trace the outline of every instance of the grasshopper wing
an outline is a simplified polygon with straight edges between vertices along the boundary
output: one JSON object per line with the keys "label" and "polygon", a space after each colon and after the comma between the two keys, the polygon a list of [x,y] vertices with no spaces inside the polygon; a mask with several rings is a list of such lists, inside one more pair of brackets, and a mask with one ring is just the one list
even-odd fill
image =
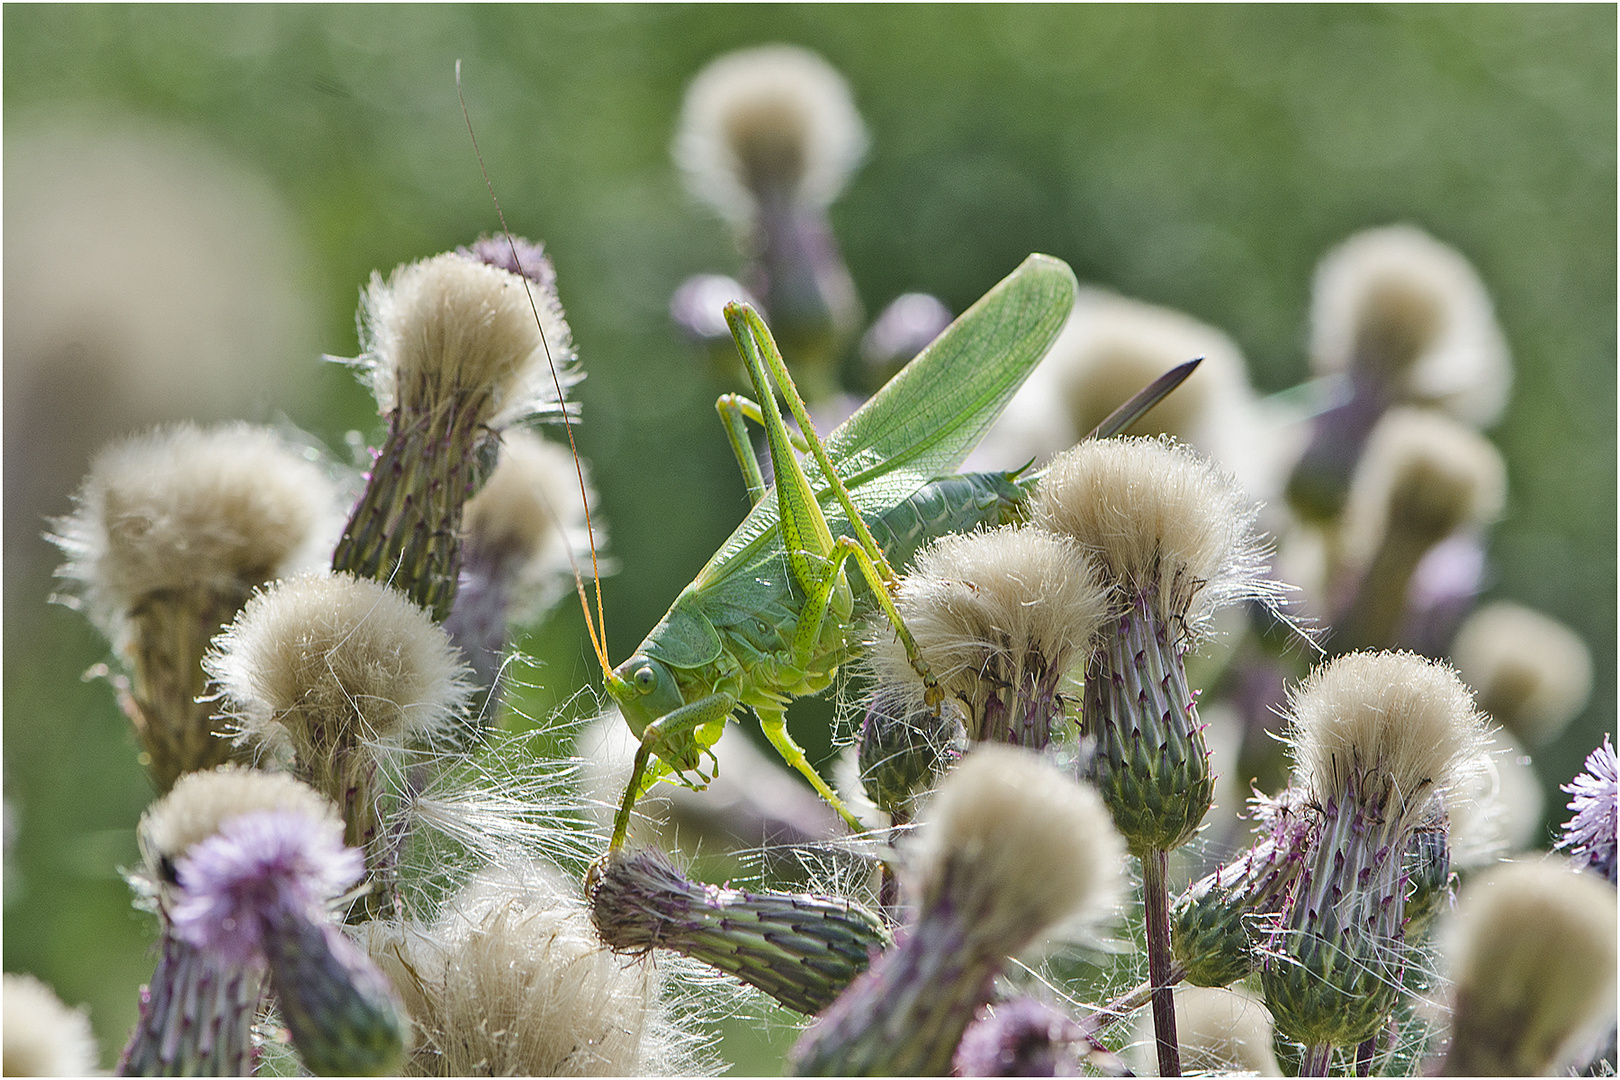
{"label": "grasshopper wing", "polygon": [[825,439],[828,453],[851,492],[868,479],[900,468],[924,477],[953,472],[1002,412],[1008,401],[1051,346],[1072,309],[1077,285],[1072,271],[1062,260],[1034,253],[965,312],[859,410]]}

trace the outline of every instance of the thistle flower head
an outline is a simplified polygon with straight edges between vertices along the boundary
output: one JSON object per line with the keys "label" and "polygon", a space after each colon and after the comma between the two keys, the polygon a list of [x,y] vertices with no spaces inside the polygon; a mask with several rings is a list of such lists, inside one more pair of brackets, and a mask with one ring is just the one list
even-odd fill
{"label": "thistle flower head", "polygon": [[53,539],[69,559],[57,573],[79,587],[93,620],[121,645],[126,613],[153,594],[197,591],[228,598],[234,607],[254,587],[301,565],[315,563],[335,535],[335,486],[310,456],[269,429],[236,423],[205,429],[187,423],[159,429],[115,443],[99,452],[75,499],[76,513],[56,521]]}
{"label": "thistle flower head", "polygon": [[1590,696],[1593,676],[1590,652],[1582,639],[1564,624],[1523,606],[1507,602],[1497,602],[1479,608],[1460,627],[1450,653],[1464,681],[1475,689],[1482,710],[1529,742],[1540,745],[1556,737],[1585,706]]}
{"label": "thistle flower head", "polygon": [[1454,989],[1450,1046],[1443,1070],[1448,1075],[1553,1075],[1580,1064],[1581,1051],[1614,1023],[1616,975],[1616,904],[1614,888],[1588,875],[1573,872],[1553,862],[1506,864],[1468,882],[1440,939]]}
{"label": "thistle flower head", "polygon": [[1207,626],[1215,609],[1250,597],[1275,603],[1283,587],[1264,577],[1266,549],[1253,531],[1256,512],[1228,472],[1186,446],[1164,439],[1114,438],[1084,442],[1051,461],[1034,501],[1034,521],[1045,529],[1072,537],[1097,559],[1105,580],[1123,606],[1140,597],[1149,597],[1162,621],[1195,638]]}
{"label": "thistle flower head", "polygon": [[859,352],[865,372],[864,381],[874,392],[937,337],[952,321],[952,313],[938,297],[925,293],[904,293],[891,302],[871,324],[861,338]]}
{"label": "thistle flower head", "polygon": [[1085,1029],[1064,1011],[1033,997],[1020,997],[986,1006],[964,1033],[953,1060],[953,1073],[961,1077],[1032,1076],[1079,1076],[1078,1057],[1088,1042]]}
{"label": "thistle flower head", "polygon": [[50,988],[32,975],[5,973],[0,997],[3,1001],[3,1071],[6,1076],[87,1076],[95,1072],[99,1055],[88,1017],[82,1009],[70,1009],[57,998]]}
{"label": "thistle flower head", "polygon": [[1506,490],[1505,467],[1500,452],[1479,433],[1435,410],[1399,408],[1388,411],[1373,430],[1352,479],[1344,516],[1344,545],[1351,562],[1364,566],[1371,561],[1378,546],[1394,538],[1428,548],[1463,526],[1487,524],[1502,512]]}
{"label": "thistle flower head", "polygon": [[[963,703],[970,741],[1014,741],[1038,750],[1045,745],[1051,716],[1062,717],[1057,684],[1084,652],[1109,611],[1109,598],[1089,559],[1074,540],[1031,527],[1005,527],[987,531],[945,535],[917,554],[910,572],[902,580],[896,603],[923,656],[947,693]],[[923,689],[896,637],[882,628],[875,634],[871,654],[879,685],[909,686],[920,703]]]}
{"label": "thistle flower head", "polygon": [[175,932],[190,944],[240,966],[266,952],[266,936],[277,922],[294,919],[315,923],[322,921],[325,904],[357,881],[365,868],[360,851],[343,846],[341,823],[324,816],[312,818],[291,810],[261,810],[237,814],[223,821],[214,834],[192,845],[176,864],[181,897],[170,913]]}
{"label": "thistle flower head", "polygon": [[[534,281],[471,256],[452,252],[397,267],[386,282],[375,273],[363,298],[361,311],[363,354],[358,361],[383,413],[425,414],[474,402],[477,422],[498,428],[527,416],[562,413],[550,365],[563,374],[575,360],[571,336],[555,291],[555,275],[543,261]],[[577,374],[563,377],[563,386],[577,380]]]}
{"label": "thistle flower head", "polygon": [[1573,796],[1568,806],[1574,815],[1562,828],[1562,836],[1555,846],[1559,850],[1568,850],[1576,861],[1607,877],[1612,884],[1616,881],[1617,800],[1620,796],[1620,770],[1617,766],[1616,750],[1606,732],[1603,743],[1587,757],[1585,771],[1576,775],[1570,784],[1561,786],[1561,790]]}
{"label": "thistle flower head", "polygon": [[224,823],[244,814],[276,813],[307,820],[316,831],[341,831],[341,819],[334,804],[308,785],[287,774],[266,772],[228,764],[209,771],[186,774],[165,796],[151,805],[142,816],[137,833],[148,875],[153,882],[177,883],[177,865],[195,845],[219,833]]}
{"label": "thistle flower head", "polygon": [[1482,719],[1474,709],[1471,693],[1448,665],[1403,652],[1362,652],[1343,655],[1318,667],[1291,694],[1289,704],[1292,721],[1290,740],[1296,762],[1295,782],[1319,801],[1338,800],[1357,785],[1364,801],[1390,800],[1386,813],[1415,821],[1458,786],[1478,759],[1486,735]]}
{"label": "thistle flower head", "polygon": [[1505,406],[1512,377],[1507,343],[1497,323],[1489,295],[1473,268],[1458,252],[1413,226],[1398,225],[1364,231],[1347,240],[1324,257],[1317,269],[1313,288],[1310,350],[1313,367],[1320,372],[1359,371],[1388,386],[1386,392],[1398,399],[1438,405],[1473,426],[1491,424]]}
{"label": "thistle flower head", "polygon": [[867,150],[867,135],[844,78],[820,56],[796,46],[774,45],[735,51],[710,62],[688,87],[672,152],[693,194],[739,225],[751,222],[763,197],[779,199],[798,205],[827,206],[834,200]]}
{"label": "thistle flower head", "polygon": [[333,749],[381,741],[430,740],[445,731],[464,707],[469,693],[462,666],[444,633],[423,610],[384,584],[343,574],[314,574],[283,580],[253,597],[217,644],[205,665],[230,702],[245,738],[268,747],[288,746],[307,769]]}
{"label": "thistle flower head", "polygon": [[1101,800],[1089,786],[1079,784],[1025,750],[988,744],[977,747],[949,774],[920,817],[926,825],[913,856],[914,891],[923,913],[937,907],[973,920],[972,937],[1004,956],[1017,952],[1045,930],[1067,921],[1096,921],[1110,914],[1120,894],[1124,847]]}

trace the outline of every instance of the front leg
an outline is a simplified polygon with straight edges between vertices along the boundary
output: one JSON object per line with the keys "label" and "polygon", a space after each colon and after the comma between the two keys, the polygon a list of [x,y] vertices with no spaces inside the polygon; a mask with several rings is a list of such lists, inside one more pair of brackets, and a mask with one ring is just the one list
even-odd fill
{"label": "front leg", "polygon": [[654,754],[667,767],[678,774],[697,767],[700,757],[720,737],[725,722],[737,705],[736,696],[717,692],[676,709],[646,727],[635,755],[631,775],[615,819],[609,851],[620,849],[625,841],[634,803],[657,776],[649,773],[649,758]]}

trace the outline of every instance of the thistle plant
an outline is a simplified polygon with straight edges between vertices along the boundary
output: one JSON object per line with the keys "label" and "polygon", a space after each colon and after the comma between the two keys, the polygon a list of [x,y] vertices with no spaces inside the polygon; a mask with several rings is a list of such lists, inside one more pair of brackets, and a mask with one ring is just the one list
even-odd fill
{"label": "thistle plant", "polygon": [[5,973],[0,992],[4,1013],[0,1034],[3,1039],[3,1074],[7,1076],[89,1076],[95,1069],[99,1055],[88,1018],[83,1010],[68,1008],[45,983],[30,975]]}
{"label": "thistle plant", "polygon": [[[945,535],[917,554],[910,572],[902,580],[895,603],[942,690],[960,703],[969,742],[1004,742],[1042,751],[1065,722],[1063,680],[1086,653],[1109,610],[1109,597],[1085,552],[1076,541],[1031,527],[1014,526],[961,535]],[[871,656],[878,686],[910,691],[901,708],[914,713],[923,705],[924,687],[894,634],[878,632],[873,635]]]}
{"label": "thistle plant", "polygon": [[789,1056],[792,1069],[800,1075],[942,1075],[948,1071],[964,1031],[990,995],[992,981],[1010,958],[1064,922],[1100,920],[1111,911],[1119,890],[1122,845],[1098,796],[1022,749],[985,744],[975,749],[949,774],[922,816],[925,823],[911,868],[917,918],[896,935],[896,942],[807,1029]]}
{"label": "thistle plant", "polygon": [[312,789],[287,775],[224,766],[185,777],[143,816],[139,833],[145,864],[131,882],[160,919],[160,957],[135,1030],[121,1057],[119,1071],[128,1075],[249,1075],[258,1055],[251,1032],[266,989],[272,989],[306,1066],[321,1074],[380,1074],[395,1068],[403,1049],[403,1021],[388,985],[328,915],[329,905],[361,876],[362,856],[341,843],[343,825],[334,806]]}
{"label": "thistle plant", "polygon": [[1073,539],[1095,558],[1108,592],[1110,612],[1086,669],[1082,734],[1095,747],[1083,774],[1097,785],[1132,853],[1141,860],[1151,982],[1163,1073],[1177,1075],[1168,917],[1167,853],[1191,838],[1212,803],[1213,781],[1193,696],[1187,684],[1183,657],[1207,629],[1217,607],[1251,597],[1274,605],[1282,586],[1263,577],[1263,548],[1252,530],[1255,512],[1230,475],[1185,447],[1169,441],[1126,438],[1086,442],[1053,460],[1034,501],[1033,518],[1037,525]]}
{"label": "thistle plant", "polygon": [[610,853],[607,862],[594,873],[589,895],[592,919],[603,941],[616,951],[644,954],[661,947],[700,960],[761,990],[786,1007],[812,1016],[827,1007],[893,940],[882,919],[855,902],[842,898],[801,893],[755,892],[698,884],[688,879],[657,849]]}
{"label": "thistle plant", "polygon": [[1297,763],[1294,782],[1306,795],[1316,819],[1304,867],[1275,924],[1261,972],[1265,997],[1280,1032],[1306,1047],[1302,1074],[1324,1076],[1333,1047],[1357,1045],[1381,1030],[1398,1000],[1408,954],[1403,929],[1408,882],[1406,852],[1414,834],[1444,812],[1445,801],[1477,761],[1485,730],[1468,691],[1449,667],[1406,653],[1354,653],[1320,666],[1290,697],[1292,749]]}
{"label": "thistle plant", "polygon": [[1468,883],[1441,938],[1451,983],[1449,1035],[1437,1070],[1442,1076],[1557,1075],[1583,1066],[1615,1024],[1616,950],[1616,900],[1613,886],[1550,862],[1505,864]]}
{"label": "thistle plant", "polygon": [[1605,733],[1603,743],[1587,756],[1585,770],[1560,789],[1572,796],[1568,806],[1573,815],[1563,826],[1555,848],[1568,851],[1575,865],[1606,877],[1613,885],[1617,878],[1616,838],[1617,828],[1617,791],[1620,787],[1615,749],[1609,735]]}
{"label": "thistle plant", "polygon": [[362,356],[355,360],[388,422],[388,433],[332,558],[333,569],[392,584],[443,622],[454,604],[461,566],[460,540],[465,502],[484,484],[494,466],[499,432],[534,417],[562,417],[562,390],[577,379],[571,336],[555,291],[555,275],[537,244],[483,240],[470,251],[447,253],[397,268],[386,282],[375,273],[361,305]]}
{"label": "thistle plant", "polygon": [[344,843],[364,851],[370,891],[358,912],[374,913],[392,906],[400,837],[382,833],[390,782],[397,784],[406,751],[445,741],[461,723],[470,691],[466,670],[442,628],[404,595],[384,585],[346,574],[313,574],[284,580],[254,597],[216,643],[204,665],[220,687],[240,739],[263,759],[284,764],[339,806],[345,822]]}
{"label": "thistle plant", "polygon": [[141,745],[143,763],[160,795],[183,774],[224,763],[232,750],[209,696],[202,660],[210,639],[233,618],[255,587],[300,567],[317,565],[336,528],[335,486],[314,458],[273,431],[240,423],[205,429],[183,423],[116,443],[100,452],[75,499],[75,514],[56,520],[51,538],[69,559],[57,572],[73,586],[72,605],[81,605],[114,646],[130,673],[129,689],[120,699]]}

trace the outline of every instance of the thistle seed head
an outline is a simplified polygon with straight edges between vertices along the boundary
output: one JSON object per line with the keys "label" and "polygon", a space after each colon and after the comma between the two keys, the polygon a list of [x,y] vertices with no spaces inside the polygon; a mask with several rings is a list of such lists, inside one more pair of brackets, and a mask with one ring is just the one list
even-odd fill
{"label": "thistle seed head", "polygon": [[1361,231],[1327,254],[1317,267],[1312,299],[1310,352],[1313,369],[1322,373],[1345,371],[1360,372],[1385,385],[1385,393],[1399,400],[1438,405],[1467,423],[1482,427],[1494,421],[1505,405],[1513,376],[1507,343],[1495,318],[1492,301],[1474,269],[1460,253],[1413,226],[1399,225]]}
{"label": "thistle seed head", "polygon": [[97,1070],[99,1054],[88,1017],[82,1009],[71,1009],[61,1002],[49,987],[32,975],[5,973],[0,998],[3,1002],[3,1070],[5,1076],[89,1076]]}
{"label": "thistle seed head", "polygon": [[204,665],[219,684],[246,739],[265,747],[289,746],[303,767],[319,771],[319,762],[333,753],[377,742],[431,741],[452,726],[470,695],[464,669],[442,629],[421,609],[386,585],[344,574],[314,574],[283,580],[253,597],[217,643]]}
{"label": "thistle seed head", "polygon": [[179,779],[167,795],[153,803],[142,815],[137,833],[150,881],[177,884],[177,865],[195,845],[217,834],[225,823],[241,815],[278,811],[316,824],[311,827],[341,834],[342,820],[334,804],[310,786],[288,774],[267,772],[234,765],[225,765],[206,772],[191,773]]}
{"label": "thistle seed head", "polygon": [[[1272,1051],[1273,1021],[1262,1000],[1240,985],[1225,988],[1177,987],[1174,992],[1177,1037],[1180,1045],[1181,1063],[1184,1073],[1235,1074],[1274,1076],[1283,1075]],[[1155,1040],[1150,1018],[1145,1014],[1136,1036],[1145,1068],[1139,1075],[1156,1075],[1156,1063],[1147,1060]]]}
{"label": "thistle seed head", "polygon": [[183,941],[236,967],[265,958],[268,938],[293,922],[323,924],[326,904],[356,882],[365,869],[360,851],[342,846],[342,824],[326,814],[312,818],[296,811],[271,809],[236,814],[224,820],[212,835],[192,845],[176,864],[180,896],[170,913],[174,931]]}
{"label": "thistle seed head", "polygon": [[554,274],[543,268],[537,282],[467,255],[451,252],[397,267],[386,282],[374,273],[361,305],[363,354],[357,361],[383,413],[433,414],[468,401],[479,402],[475,422],[497,429],[534,415],[561,415],[562,408],[551,373],[554,364],[565,388],[579,377],[569,372],[575,358],[571,335],[555,292]]}
{"label": "thistle seed head", "polygon": [[1527,741],[1538,746],[1556,737],[1585,706],[1590,696],[1593,677],[1591,655],[1584,641],[1566,625],[1523,606],[1508,602],[1496,602],[1479,608],[1460,627],[1450,653],[1463,680],[1476,690],[1480,709]]}
{"label": "thistle seed head", "polygon": [[1534,846],[1539,838],[1546,799],[1542,784],[1527,751],[1507,730],[1498,728],[1490,730],[1477,761],[1464,769],[1465,778],[1445,800],[1452,859],[1459,867],[1474,868]]}
{"label": "thistle seed head", "polygon": [[1425,550],[1464,526],[1487,524],[1502,513],[1506,490],[1505,467],[1500,452],[1479,433],[1434,410],[1400,408],[1389,410],[1374,428],[1352,478],[1344,515],[1343,542],[1350,563],[1366,568],[1380,545],[1396,540]]}
{"label": "thistle seed head", "polygon": [[932,910],[969,921],[973,939],[1001,957],[1014,954],[1055,925],[1064,922],[1094,922],[1108,917],[1119,898],[1125,848],[1100,797],[1088,786],[1079,784],[1026,750],[989,744],[976,747],[947,777],[920,817],[926,824],[913,857],[914,893],[919,899],[920,920],[927,921]]}
{"label": "thistle seed head", "polygon": [[1290,695],[1290,742],[1296,762],[1295,782],[1319,802],[1339,801],[1358,783],[1364,800],[1390,799],[1385,811],[1410,821],[1413,827],[1435,802],[1454,791],[1478,760],[1486,736],[1483,720],[1474,709],[1471,693],[1447,664],[1400,652],[1363,652],[1344,655],[1317,667]]}
{"label": "thistle seed head", "polygon": [[188,423],[162,428],[109,445],[96,456],[77,496],[75,514],[55,521],[52,539],[69,559],[57,573],[77,587],[94,621],[122,648],[126,613],[153,594],[200,591],[228,599],[232,611],[254,587],[300,566],[317,564],[336,534],[336,491],[326,472],[305,452],[266,428],[236,423],[205,429]]}
{"label": "thistle seed head", "polygon": [[672,155],[685,176],[689,190],[733,223],[746,226],[754,219],[761,201],[773,198],[801,206],[826,207],[835,199],[866,152],[868,137],[844,78],[821,57],[801,47],[774,45],[740,50],[717,58],[698,74],[687,89]]}
{"label": "thistle seed head", "polygon": [[1094,556],[1121,609],[1142,596],[1151,597],[1160,619],[1183,636],[1197,637],[1216,609],[1251,597],[1275,605],[1284,587],[1264,575],[1267,550],[1253,530],[1256,511],[1229,473],[1187,447],[1165,439],[1113,438],[1084,442],[1051,461],[1034,501],[1033,518],[1042,528],[1071,537]]}
{"label": "thistle seed head", "polygon": [[1460,894],[1455,912],[1442,932],[1442,951],[1454,986],[1451,1041],[1443,1072],[1452,1075],[1554,1075],[1581,1064],[1582,1050],[1614,1024],[1616,973],[1616,901],[1614,888],[1592,876],[1574,872],[1552,862],[1506,864],[1470,881]]}
{"label": "thistle seed head", "polygon": [[[1005,527],[981,532],[945,535],[917,554],[911,570],[902,580],[896,603],[923,656],[945,691],[963,704],[970,740],[1014,741],[1040,750],[1052,718],[1063,718],[1057,684],[1084,654],[1109,611],[1109,596],[1087,556],[1074,540],[1031,527]],[[905,685],[920,702],[923,688],[895,636],[879,626],[871,651],[880,686]],[[1038,727],[1041,738],[1035,743],[1022,738],[1025,726]]]}

